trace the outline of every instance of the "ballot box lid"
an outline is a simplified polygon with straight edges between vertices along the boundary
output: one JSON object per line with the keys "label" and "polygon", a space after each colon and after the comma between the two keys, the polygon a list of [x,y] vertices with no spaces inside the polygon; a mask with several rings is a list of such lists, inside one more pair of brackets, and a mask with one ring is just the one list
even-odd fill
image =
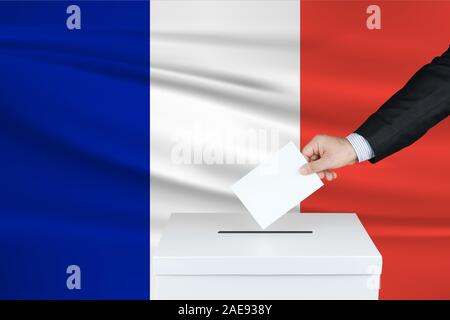
{"label": "ballot box lid", "polygon": [[352,274],[356,275],[381,274],[382,258],[356,214],[337,214],[331,213],[321,214],[289,213],[285,215],[267,229],[262,230],[248,213],[173,213],[158,246],[153,254],[152,265],[155,275],[251,275],[302,274],[309,275]]}

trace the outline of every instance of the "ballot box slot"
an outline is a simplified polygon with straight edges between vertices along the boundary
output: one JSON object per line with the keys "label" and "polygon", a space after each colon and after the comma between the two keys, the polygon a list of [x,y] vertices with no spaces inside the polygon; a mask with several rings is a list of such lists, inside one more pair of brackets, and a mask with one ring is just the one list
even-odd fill
{"label": "ballot box slot", "polygon": [[278,230],[280,231],[272,230],[262,230],[258,231],[248,230],[222,230],[217,232],[220,234],[311,234],[314,232],[310,230]]}

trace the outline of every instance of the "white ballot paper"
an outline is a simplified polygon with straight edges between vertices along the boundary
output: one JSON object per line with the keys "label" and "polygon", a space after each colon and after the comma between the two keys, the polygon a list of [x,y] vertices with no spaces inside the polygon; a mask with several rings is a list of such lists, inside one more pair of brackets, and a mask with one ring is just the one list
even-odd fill
{"label": "white ballot paper", "polygon": [[274,222],[307,197],[324,185],[316,173],[304,176],[299,173],[299,168],[307,161],[293,142],[289,142],[275,154],[262,163],[243,177],[232,186],[232,190],[241,201],[261,227],[265,228]]}

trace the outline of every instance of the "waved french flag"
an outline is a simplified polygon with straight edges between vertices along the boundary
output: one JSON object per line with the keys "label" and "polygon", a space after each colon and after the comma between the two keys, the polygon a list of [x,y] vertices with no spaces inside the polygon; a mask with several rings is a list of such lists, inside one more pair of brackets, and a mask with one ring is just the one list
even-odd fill
{"label": "waved french flag", "polygon": [[[446,50],[450,41],[450,2],[446,1],[288,1],[115,1],[78,1],[82,14],[81,29],[67,29],[67,8],[74,4],[66,1],[0,1],[0,168],[2,185],[0,195],[0,299],[148,299],[151,295],[150,251],[156,244],[171,212],[232,212],[244,209],[229,187],[262,160],[290,141],[303,146],[317,133],[345,136],[354,130],[421,67]],[[445,120],[427,133],[420,141],[374,165],[365,163],[339,170],[339,177],[303,202],[296,212],[356,212],[384,257],[380,299],[450,299],[450,215],[448,203],[448,141],[449,123]],[[73,289],[70,274],[81,272],[81,280]]]}

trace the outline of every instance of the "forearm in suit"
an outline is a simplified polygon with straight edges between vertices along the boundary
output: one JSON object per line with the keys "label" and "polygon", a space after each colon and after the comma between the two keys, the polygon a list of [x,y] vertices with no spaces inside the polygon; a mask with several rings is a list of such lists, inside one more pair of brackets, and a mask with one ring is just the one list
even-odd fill
{"label": "forearm in suit", "polygon": [[429,129],[449,115],[450,107],[450,47],[442,56],[434,58],[431,62],[420,69],[407,83],[403,88],[396,93],[362,124],[355,132],[362,135],[370,144],[376,156],[369,161],[374,163],[392,154],[413,143],[426,133]]}

